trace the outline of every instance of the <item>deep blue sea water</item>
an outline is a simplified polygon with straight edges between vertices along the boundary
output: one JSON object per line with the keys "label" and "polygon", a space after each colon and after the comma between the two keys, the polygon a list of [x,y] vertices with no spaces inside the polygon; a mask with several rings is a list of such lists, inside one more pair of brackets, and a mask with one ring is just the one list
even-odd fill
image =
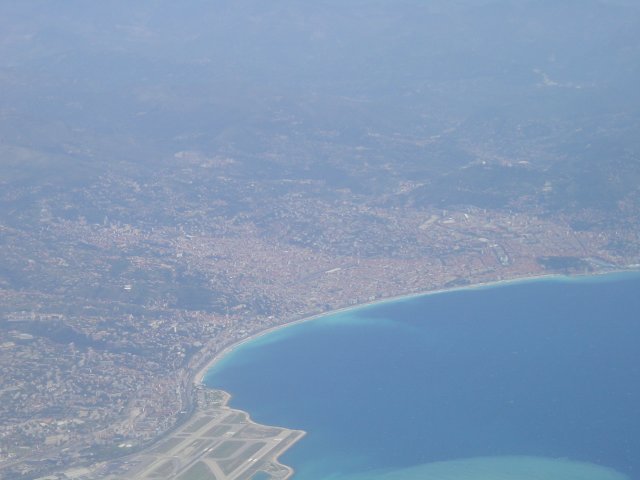
{"label": "deep blue sea water", "polygon": [[490,479],[497,478],[540,479],[640,479],[640,273],[627,273],[593,277],[540,279],[435,294],[366,306],[287,327],[241,345],[210,370],[205,383],[232,392],[232,406],[248,411],[257,422],[305,430],[309,433],[280,459],[296,469],[296,480],[330,479]]}

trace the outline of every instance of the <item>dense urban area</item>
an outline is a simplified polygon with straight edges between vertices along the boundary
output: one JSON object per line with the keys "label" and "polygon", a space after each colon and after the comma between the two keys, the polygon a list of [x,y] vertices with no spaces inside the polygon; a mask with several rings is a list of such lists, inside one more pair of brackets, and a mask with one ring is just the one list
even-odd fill
{"label": "dense urban area", "polygon": [[[108,221],[92,223],[83,218],[69,220],[54,216],[43,203],[37,230],[28,233],[4,224],[3,265],[22,269],[25,280],[38,288],[2,288],[3,315],[0,360],[3,381],[0,414],[3,421],[0,458],[3,471],[25,474],[74,464],[77,460],[99,460],[142,447],[189,415],[193,407],[191,396],[195,373],[225,347],[263,329],[327,311],[389,297],[463,285],[551,273],[586,273],[631,267],[640,261],[632,247],[639,244],[637,229],[603,230],[576,230],[565,216],[546,217],[533,214],[468,207],[452,209],[396,208],[344,200],[338,191],[333,202],[322,202],[293,193],[252,209],[254,216],[222,218],[190,227],[148,227]],[[159,185],[131,185],[132,192],[159,189]],[[313,185],[302,180],[297,185],[300,191]],[[179,200],[168,198],[165,205],[176,206]]]}
{"label": "dense urban area", "polygon": [[270,11],[254,1],[236,2],[226,10],[199,6],[179,9],[169,1],[118,8],[73,1],[74,9],[51,2],[8,2],[0,7],[0,216],[0,478],[66,480],[124,475],[130,460],[194,418],[199,375],[220,351],[265,329],[334,310],[403,295],[541,275],[598,273],[640,268],[640,112],[637,90],[640,15],[637,6],[596,0],[502,6],[465,0],[412,7],[413,15],[388,14],[382,1],[363,14],[358,2],[327,2],[328,10],[281,2]]}

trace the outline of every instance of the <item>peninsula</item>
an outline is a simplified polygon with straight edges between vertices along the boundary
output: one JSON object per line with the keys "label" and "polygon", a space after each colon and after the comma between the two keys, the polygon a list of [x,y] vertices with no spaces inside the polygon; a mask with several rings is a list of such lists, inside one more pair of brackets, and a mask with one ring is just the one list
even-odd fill
{"label": "peninsula", "polygon": [[293,472],[290,468],[279,463],[277,458],[303,436],[304,432],[276,427],[267,427],[254,423],[245,412],[229,408],[227,404],[229,397],[229,393],[198,386],[195,391],[197,408],[191,419],[179,428],[173,431],[153,447],[128,462],[126,475],[109,475],[106,479],[157,480],[171,478],[179,480],[206,479],[229,480],[249,480],[260,472],[275,480],[289,479]]}

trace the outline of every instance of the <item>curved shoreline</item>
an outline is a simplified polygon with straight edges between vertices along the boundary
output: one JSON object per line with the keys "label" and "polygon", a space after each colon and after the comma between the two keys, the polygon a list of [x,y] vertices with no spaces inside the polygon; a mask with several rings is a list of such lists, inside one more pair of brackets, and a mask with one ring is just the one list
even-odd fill
{"label": "curved shoreline", "polygon": [[294,320],[259,331],[229,345],[219,352],[192,376],[195,383],[210,388],[205,383],[205,379],[210,369],[212,368],[226,356],[241,346],[252,341],[281,329],[346,312],[384,303],[388,303],[444,293],[493,287],[533,281],[539,281],[556,279],[577,280],[626,273],[640,273],[640,265],[632,265],[627,268],[622,268],[582,274],[560,274],[556,273],[544,274],[526,274],[520,277],[482,282],[459,286],[450,287],[392,296],[340,308]]}
{"label": "curved shoreline", "polygon": [[[205,388],[211,388],[218,389],[214,386],[210,387],[205,384],[205,380],[209,371],[227,355],[243,345],[283,328],[320,319],[341,313],[366,308],[370,306],[396,302],[438,294],[469,290],[473,290],[540,281],[564,281],[568,282],[591,281],[603,281],[616,280],[616,276],[640,274],[640,266],[632,265],[627,268],[593,272],[585,274],[552,274],[526,275],[505,279],[488,281],[447,288],[438,288],[431,290],[383,298],[337,309],[297,319],[283,324],[270,327],[231,344],[220,351],[203,367],[198,370],[193,378],[197,385],[201,385]],[[306,435],[306,431],[296,430],[300,435],[295,441],[291,443],[274,458],[275,462],[287,471],[285,479],[291,478],[295,473],[293,467],[280,463],[279,458],[281,454],[293,447],[295,443]],[[226,392],[230,399],[232,394]],[[249,419],[249,412],[246,412]]]}

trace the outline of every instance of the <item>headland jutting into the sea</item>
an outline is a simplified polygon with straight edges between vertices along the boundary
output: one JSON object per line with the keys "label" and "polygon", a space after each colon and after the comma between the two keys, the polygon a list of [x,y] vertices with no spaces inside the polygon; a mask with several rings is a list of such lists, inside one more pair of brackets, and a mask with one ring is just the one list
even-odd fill
{"label": "headland jutting into the sea", "polygon": [[[557,274],[547,275],[530,275],[494,281],[477,283],[472,285],[459,286],[450,288],[444,288],[381,299],[324,313],[303,318],[258,332],[240,341],[228,346],[215,355],[213,359],[195,373],[196,382],[203,382],[208,372],[225,357],[239,347],[278,330],[295,325],[321,319],[325,317],[334,316],[338,314],[361,309],[371,306],[376,306],[444,293],[468,290],[473,290],[531,282],[556,280],[561,281],[593,281],[608,280],[615,276],[634,275],[638,270],[616,270],[578,275],[561,275]],[[294,442],[290,442],[289,448],[293,446]]]}
{"label": "headland jutting into the sea", "polygon": [[[255,464],[251,470],[240,468],[239,464],[227,464],[227,473],[219,469],[215,470],[217,479],[232,478],[245,478],[245,474],[258,471],[267,472],[273,480],[287,478],[293,475],[293,468],[280,464],[277,458],[286,453],[290,456],[288,451],[306,433],[302,427],[289,421],[290,428],[266,427],[259,423],[283,425],[287,422],[253,422],[247,412],[254,412],[251,408],[231,410],[226,404],[231,395],[218,389],[218,385],[213,385],[215,390],[202,385],[207,373],[237,349],[265,336],[290,327],[371,307],[381,307],[399,302],[446,293],[514,285],[531,282],[566,281],[572,282],[579,281],[594,282],[638,273],[638,266],[634,265],[626,269],[615,269],[576,275],[546,274],[530,274],[492,281],[484,281],[447,288],[439,288],[402,295],[396,295],[300,318],[287,323],[258,331],[240,340],[216,343],[212,356],[196,358],[190,375],[192,388],[187,388],[187,403],[191,405],[190,410],[184,413],[178,425],[147,449],[125,459],[113,474],[105,477],[111,479],[145,479],[161,473],[167,478],[180,478],[184,474],[206,470],[211,474],[220,460],[233,460],[238,455],[248,453],[244,461],[250,461]],[[255,437],[256,432],[278,444],[277,448],[271,449],[265,447],[253,452],[260,440]],[[172,466],[161,461],[168,456],[173,456]],[[220,458],[223,452],[233,458]],[[200,447],[195,449],[190,447],[194,442]],[[286,435],[287,441],[282,444],[282,435]],[[232,450],[240,444],[248,446]],[[174,462],[176,458],[181,458],[179,465]],[[233,442],[223,447],[223,442]],[[170,467],[175,474],[170,476]],[[231,425],[231,430],[223,431]],[[230,387],[229,392],[236,393]]]}
{"label": "headland jutting into the sea", "polygon": [[[366,251],[353,247],[338,251],[325,242],[316,245],[313,230],[304,233],[314,244],[297,245],[288,238],[276,239],[246,226],[219,224],[221,233],[135,228],[130,225],[100,225],[65,221],[63,230],[56,221],[46,226],[71,245],[90,245],[98,254],[85,255],[88,250],[66,252],[75,285],[92,285],[91,272],[108,272],[101,263],[113,251],[137,251],[143,255],[130,264],[129,273],[99,280],[106,298],[79,297],[65,287],[53,294],[48,286],[31,291],[5,292],[6,321],[2,326],[12,332],[7,347],[0,349],[5,383],[10,388],[23,382],[30,387],[11,394],[1,409],[5,420],[0,457],[0,473],[10,477],[37,470],[42,477],[52,471],[87,463],[89,453],[107,461],[94,464],[86,478],[103,479],[123,471],[136,452],[149,448],[193,416],[195,375],[221,351],[254,333],[285,322],[376,300],[450,287],[555,272],[582,272],[617,268],[638,263],[636,250],[620,245],[638,245],[632,229],[574,231],[566,218],[557,223],[545,216],[467,208],[453,210],[407,209],[380,211],[373,207],[365,208],[366,222],[353,220],[349,208],[329,211],[331,221],[312,225],[325,232],[340,231],[348,217],[348,232],[325,240],[351,246],[365,232],[375,249]],[[83,345],[46,341],[52,332],[73,330]],[[184,293],[183,303],[167,303],[164,292]],[[52,269],[42,285],[55,285],[58,272],[50,255]],[[127,312],[147,296],[152,303],[131,315]],[[16,412],[31,419],[29,431],[23,430]],[[205,296],[210,305],[197,303],[188,298],[191,293]],[[193,279],[161,274],[169,271],[194,273]],[[23,251],[25,261],[41,245]],[[56,410],[55,422],[43,412]],[[102,347],[106,341],[108,348],[83,348],[84,344]],[[205,280],[206,287],[187,290]],[[140,268],[146,273],[140,277],[132,271]],[[299,212],[300,216],[316,211],[312,208]],[[68,306],[78,314],[64,314]],[[386,228],[394,224],[391,237]]]}
{"label": "headland jutting into the sea", "polygon": [[221,480],[238,480],[252,478],[261,471],[273,479],[284,480],[293,475],[293,469],[278,462],[279,456],[304,436],[305,432],[284,428],[264,426],[252,421],[247,413],[227,406],[231,395],[223,391],[198,386],[196,393],[197,409],[189,420],[173,431],[150,449],[139,455],[137,465],[127,473],[127,479],[190,478],[213,478]]}

